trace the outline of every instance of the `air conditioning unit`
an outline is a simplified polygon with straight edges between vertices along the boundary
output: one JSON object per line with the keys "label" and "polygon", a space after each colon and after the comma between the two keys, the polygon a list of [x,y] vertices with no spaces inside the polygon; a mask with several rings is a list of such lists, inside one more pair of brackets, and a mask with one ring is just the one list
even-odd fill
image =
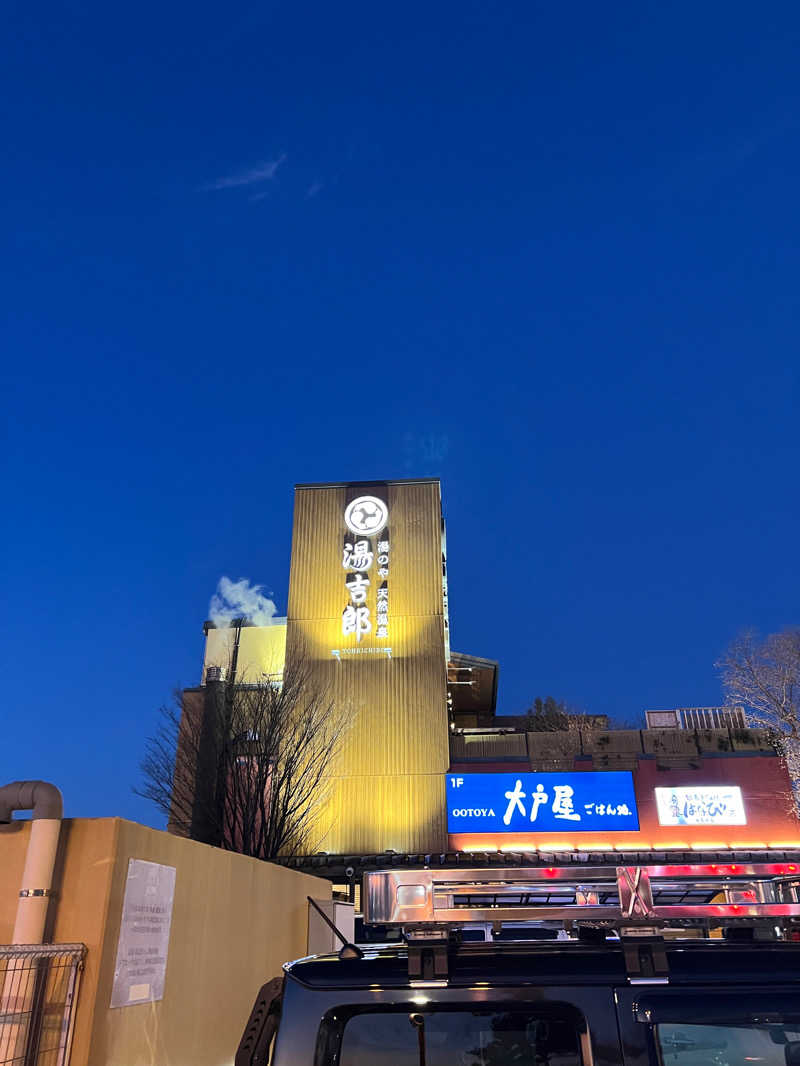
{"label": "air conditioning unit", "polygon": [[206,670],[206,683],[225,681],[225,668],[218,666],[209,666]]}

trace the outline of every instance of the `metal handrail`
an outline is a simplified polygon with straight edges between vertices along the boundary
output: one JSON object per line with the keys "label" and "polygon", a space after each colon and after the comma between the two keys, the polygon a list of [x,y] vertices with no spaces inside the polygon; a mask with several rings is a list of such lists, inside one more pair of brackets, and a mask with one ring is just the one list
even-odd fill
{"label": "metal handrail", "polygon": [[23,944],[5,945],[0,944],[0,960],[29,957],[34,955],[38,958],[49,958],[63,956],[69,956],[80,961],[86,956],[87,946],[81,943],[68,943],[66,944],[41,944],[27,945]]}
{"label": "metal handrail", "polygon": [[75,1022],[75,1010],[87,947],[81,943],[57,944],[22,944],[0,945],[0,1066],[21,1063],[47,1063],[56,1066],[68,1066]]}

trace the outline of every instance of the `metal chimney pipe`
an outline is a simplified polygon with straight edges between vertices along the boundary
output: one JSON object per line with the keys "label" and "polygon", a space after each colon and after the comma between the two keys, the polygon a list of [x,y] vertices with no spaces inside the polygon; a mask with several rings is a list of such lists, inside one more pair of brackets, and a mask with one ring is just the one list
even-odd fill
{"label": "metal chimney pipe", "polygon": [[12,821],[12,812],[19,810],[32,810],[32,821],[12,939],[12,944],[41,944],[43,939],[52,883],[63,809],[62,795],[58,787],[43,781],[18,781],[0,787],[0,823]]}
{"label": "metal chimney pipe", "polygon": [[[0,787],[0,823],[10,823],[15,810],[32,810],[32,822],[11,944],[41,944],[43,940],[63,810],[62,794],[54,785],[41,781],[18,781]],[[7,1022],[0,1029],[0,1062],[17,1061],[17,1053],[26,1037],[26,1019],[32,1009],[37,970],[26,968],[23,958],[9,960],[0,992],[0,1008]]]}

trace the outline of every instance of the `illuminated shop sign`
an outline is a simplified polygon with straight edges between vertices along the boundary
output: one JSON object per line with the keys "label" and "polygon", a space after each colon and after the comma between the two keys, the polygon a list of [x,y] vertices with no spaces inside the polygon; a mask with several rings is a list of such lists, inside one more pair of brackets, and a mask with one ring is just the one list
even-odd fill
{"label": "illuminated shop sign", "polygon": [[686,786],[682,787],[657,787],[655,791],[659,824],[665,826],[717,825],[721,826],[746,825],[747,821],[740,788],[736,786],[710,786],[706,787]]}
{"label": "illuminated shop sign", "polygon": [[447,775],[448,833],[509,833],[563,831],[567,826],[572,832],[595,831],[638,831],[639,825],[632,773],[628,772],[586,772],[562,773],[507,773]]}
{"label": "illuminated shop sign", "polygon": [[344,514],[345,523],[350,531],[355,536],[373,536],[380,532],[385,526],[388,520],[388,506],[377,497],[369,496],[355,498],[347,507]]}
{"label": "illuminated shop sign", "polygon": [[[350,502],[344,511],[344,521],[349,532],[343,545],[342,566],[346,572],[345,583],[348,599],[342,614],[342,636],[355,636],[357,644],[374,629],[376,638],[385,639],[389,638],[389,586],[390,542],[387,528],[388,508],[385,502],[375,496],[361,496]],[[374,597],[370,594],[373,584],[375,588]]]}

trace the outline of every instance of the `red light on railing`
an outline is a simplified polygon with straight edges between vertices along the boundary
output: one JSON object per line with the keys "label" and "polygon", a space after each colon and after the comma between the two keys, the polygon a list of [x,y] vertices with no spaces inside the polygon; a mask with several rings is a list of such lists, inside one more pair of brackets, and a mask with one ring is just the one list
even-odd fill
{"label": "red light on railing", "polygon": [[546,868],[545,873],[547,877],[554,877],[558,874],[555,868]]}

